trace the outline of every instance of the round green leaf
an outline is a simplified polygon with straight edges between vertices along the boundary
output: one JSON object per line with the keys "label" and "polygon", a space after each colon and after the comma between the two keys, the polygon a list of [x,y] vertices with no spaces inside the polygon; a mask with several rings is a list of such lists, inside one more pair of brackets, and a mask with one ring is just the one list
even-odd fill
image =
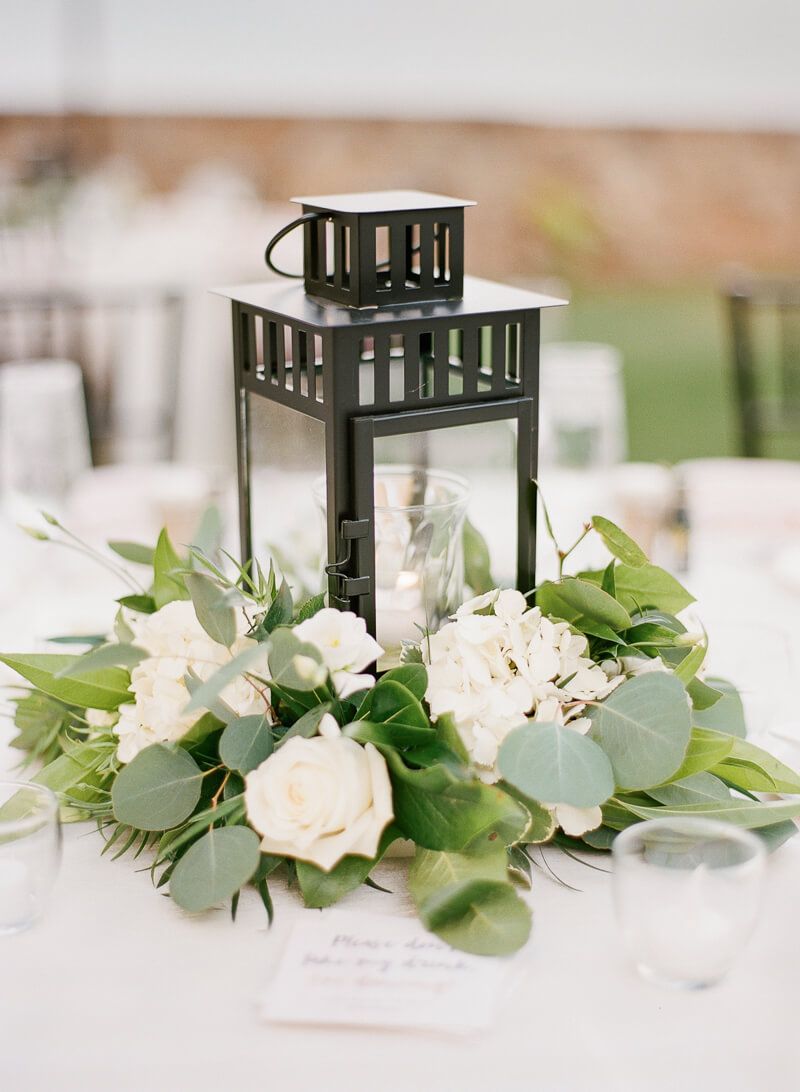
{"label": "round green leaf", "polygon": [[245,774],[257,768],[273,751],[273,739],[271,730],[264,716],[257,714],[237,718],[229,723],[222,734],[219,744],[220,757],[228,768]]}
{"label": "round green leaf", "polygon": [[531,722],[509,733],[501,745],[498,756],[498,767],[503,777],[510,785],[535,801],[551,803],[563,803],[578,807],[590,807],[605,802],[614,792],[614,777],[609,759],[596,743],[572,729],[549,723]]}
{"label": "round green leaf", "polygon": [[591,709],[589,714],[592,721],[591,737],[602,747],[611,762],[617,787],[621,789],[646,789],[669,780],[680,768],[686,754],[691,732],[691,718],[685,690],[680,681],[672,675],[664,672],[652,672],[626,681],[601,703]]}
{"label": "round green leaf", "polygon": [[258,836],[246,826],[232,826],[213,829],[194,844],[178,862],[170,880],[170,893],[173,899],[186,910],[197,912],[208,909],[230,898],[253,876],[259,865],[260,853]]}
{"label": "round green leaf", "polygon": [[289,627],[278,627],[271,633],[269,643],[269,667],[271,681],[280,687],[303,692],[315,690],[324,684],[327,677],[327,669],[323,666],[321,653],[315,645],[299,640]]}
{"label": "round green leaf", "polygon": [[154,744],[142,751],[118,774],[112,789],[112,802],[114,814],[117,821],[140,830],[164,831],[173,828],[191,815],[200,798],[202,774],[194,760],[183,748]]}

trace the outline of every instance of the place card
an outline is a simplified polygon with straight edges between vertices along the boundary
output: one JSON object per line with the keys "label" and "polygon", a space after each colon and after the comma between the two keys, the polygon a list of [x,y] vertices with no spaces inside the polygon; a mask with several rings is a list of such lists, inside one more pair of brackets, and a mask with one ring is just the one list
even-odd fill
{"label": "place card", "polygon": [[501,988],[510,969],[507,961],[471,955],[453,949],[424,929],[416,920],[341,910],[327,910],[324,914],[304,913],[293,929],[275,975],[261,999],[261,1013],[265,1020],[279,1023],[426,1029],[462,1033],[490,1027]]}

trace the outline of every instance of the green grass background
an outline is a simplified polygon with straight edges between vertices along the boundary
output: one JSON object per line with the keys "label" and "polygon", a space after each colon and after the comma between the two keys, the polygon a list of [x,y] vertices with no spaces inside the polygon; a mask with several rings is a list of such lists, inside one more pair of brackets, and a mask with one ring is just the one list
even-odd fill
{"label": "green grass background", "polygon": [[596,341],[614,345],[622,352],[628,419],[629,459],[670,462],[691,458],[739,454],[727,327],[723,302],[712,288],[691,286],[673,289],[631,289],[607,291],[574,291],[569,307],[545,314],[542,336],[546,339]]}

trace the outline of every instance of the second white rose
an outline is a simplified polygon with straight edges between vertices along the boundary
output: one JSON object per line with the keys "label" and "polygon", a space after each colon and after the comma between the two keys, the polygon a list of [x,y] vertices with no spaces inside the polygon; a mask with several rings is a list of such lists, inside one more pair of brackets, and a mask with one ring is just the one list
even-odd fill
{"label": "second white rose", "polygon": [[363,745],[343,736],[334,718],[326,713],[320,726],[320,735],[310,739],[296,737],[289,740],[246,777],[245,800],[249,822],[262,836],[261,852],[308,861],[328,873],[346,854],[372,858],[377,854],[382,833],[393,817],[391,784],[385,760],[372,744]]}

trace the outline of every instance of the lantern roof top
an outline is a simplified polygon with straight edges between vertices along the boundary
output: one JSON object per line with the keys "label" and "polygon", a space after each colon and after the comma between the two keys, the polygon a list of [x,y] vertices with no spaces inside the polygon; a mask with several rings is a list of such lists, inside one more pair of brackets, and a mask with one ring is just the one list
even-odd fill
{"label": "lantern roof top", "polygon": [[427,192],[411,190],[388,190],[372,192],[292,197],[291,201],[304,206],[344,213],[369,214],[397,211],[410,211],[465,207],[472,206],[477,202]]}
{"label": "lantern roof top", "polygon": [[215,293],[250,307],[270,312],[311,327],[322,328],[356,327],[395,322],[400,323],[420,319],[456,319],[461,315],[467,316],[503,312],[536,310],[565,304],[569,301],[490,281],[465,276],[463,298],[446,301],[437,301],[356,309],[308,295],[301,284],[276,281],[246,284],[216,289]]}

